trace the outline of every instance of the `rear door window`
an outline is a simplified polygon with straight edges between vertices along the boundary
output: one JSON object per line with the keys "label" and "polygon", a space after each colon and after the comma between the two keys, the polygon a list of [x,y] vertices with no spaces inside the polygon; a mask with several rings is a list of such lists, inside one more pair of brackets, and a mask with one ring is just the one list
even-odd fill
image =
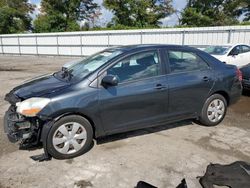
{"label": "rear door window", "polygon": [[242,45],[242,53],[250,52],[250,47],[245,45]]}
{"label": "rear door window", "polygon": [[175,73],[192,71],[205,70],[209,68],[208,64],[195,53],[191,52],[175,50],[168,50],[169,65],[170,71],[171,73]]}

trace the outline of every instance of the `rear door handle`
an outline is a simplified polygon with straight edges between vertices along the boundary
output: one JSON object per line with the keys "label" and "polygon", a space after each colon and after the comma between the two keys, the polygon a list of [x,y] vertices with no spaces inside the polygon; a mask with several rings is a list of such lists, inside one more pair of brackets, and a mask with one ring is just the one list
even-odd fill
{"label": "rear door handle", "polygon": [[203,77],[203,81],[207,82],[211,79],[209,77],[205,76]]}
{"label": "rear door handle", "polygon": [[155,89],[159,90],[164,89],[167,87],[161,84],[157,84],[155,87]]}

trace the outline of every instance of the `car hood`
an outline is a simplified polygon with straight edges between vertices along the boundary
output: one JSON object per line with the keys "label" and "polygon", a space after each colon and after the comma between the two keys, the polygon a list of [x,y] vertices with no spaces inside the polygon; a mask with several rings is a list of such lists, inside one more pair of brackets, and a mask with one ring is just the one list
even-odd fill
{"label": "car hood", "polygon": [[10,98],[13,98],[13,96],[23,100],[28,98],[35,97],[40,97],[60,90],[66,88],[64,87],[68,87],[70,84],[64,81],[60,80],[56,78],[52,75],[43,75],[45,76],[38,77],[34,79],[28,81],[21,85],[14,88],[11,92],[6,95],[5,99],[10,102]]}

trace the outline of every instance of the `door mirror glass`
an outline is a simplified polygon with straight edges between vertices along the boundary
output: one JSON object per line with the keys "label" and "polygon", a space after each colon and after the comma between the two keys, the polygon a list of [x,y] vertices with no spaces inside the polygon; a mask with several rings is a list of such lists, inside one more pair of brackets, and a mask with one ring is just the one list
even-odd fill
{"label": "door mirror glass", "polygon": [[102,80],[102,84],[104,87],[111,86],[117,86],[118,84],[118,77],[113,75],[106,75]]}

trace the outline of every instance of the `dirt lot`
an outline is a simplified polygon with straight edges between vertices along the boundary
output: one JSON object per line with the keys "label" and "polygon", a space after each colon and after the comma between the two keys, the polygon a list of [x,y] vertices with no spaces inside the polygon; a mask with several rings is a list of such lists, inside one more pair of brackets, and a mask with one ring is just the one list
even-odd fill
{"label": "dirt lot", "polygon": [[28,157],[42,153],[41,149],[30,151],[20,151],[17,146],[9,143],[3,133],[3,129],[2,120],[4,112],[8,108],[8,104],[3,100],[5,94],[15,86],[32,77],[58,70],[64,63],[72,60],[74,58],[32,57],[18,57],[0,56],[0,175],[0,188],[12,187],[17,188],[37,187],[41,188],[48,187],[99,187],[118,187],[131,188],[135,186],[139,180],[143,180],[160,187],[176,187],[184,177],[186,178],[189,188],[199,188],[200,186],[196,177],[204,174],[206,167],[209,163],[220,163],[224,164],[233,162],[237,160],[242,160],[250,162],[250,93],[245,93],[238,103],[230,107],[227,115],[224,121],[218,127],[203,127],[189,121],[126,133],[108,137],[98,141],[92,149],[84,155],[74,159],[68,160],[52,160],[48,162],[35,162]]}

